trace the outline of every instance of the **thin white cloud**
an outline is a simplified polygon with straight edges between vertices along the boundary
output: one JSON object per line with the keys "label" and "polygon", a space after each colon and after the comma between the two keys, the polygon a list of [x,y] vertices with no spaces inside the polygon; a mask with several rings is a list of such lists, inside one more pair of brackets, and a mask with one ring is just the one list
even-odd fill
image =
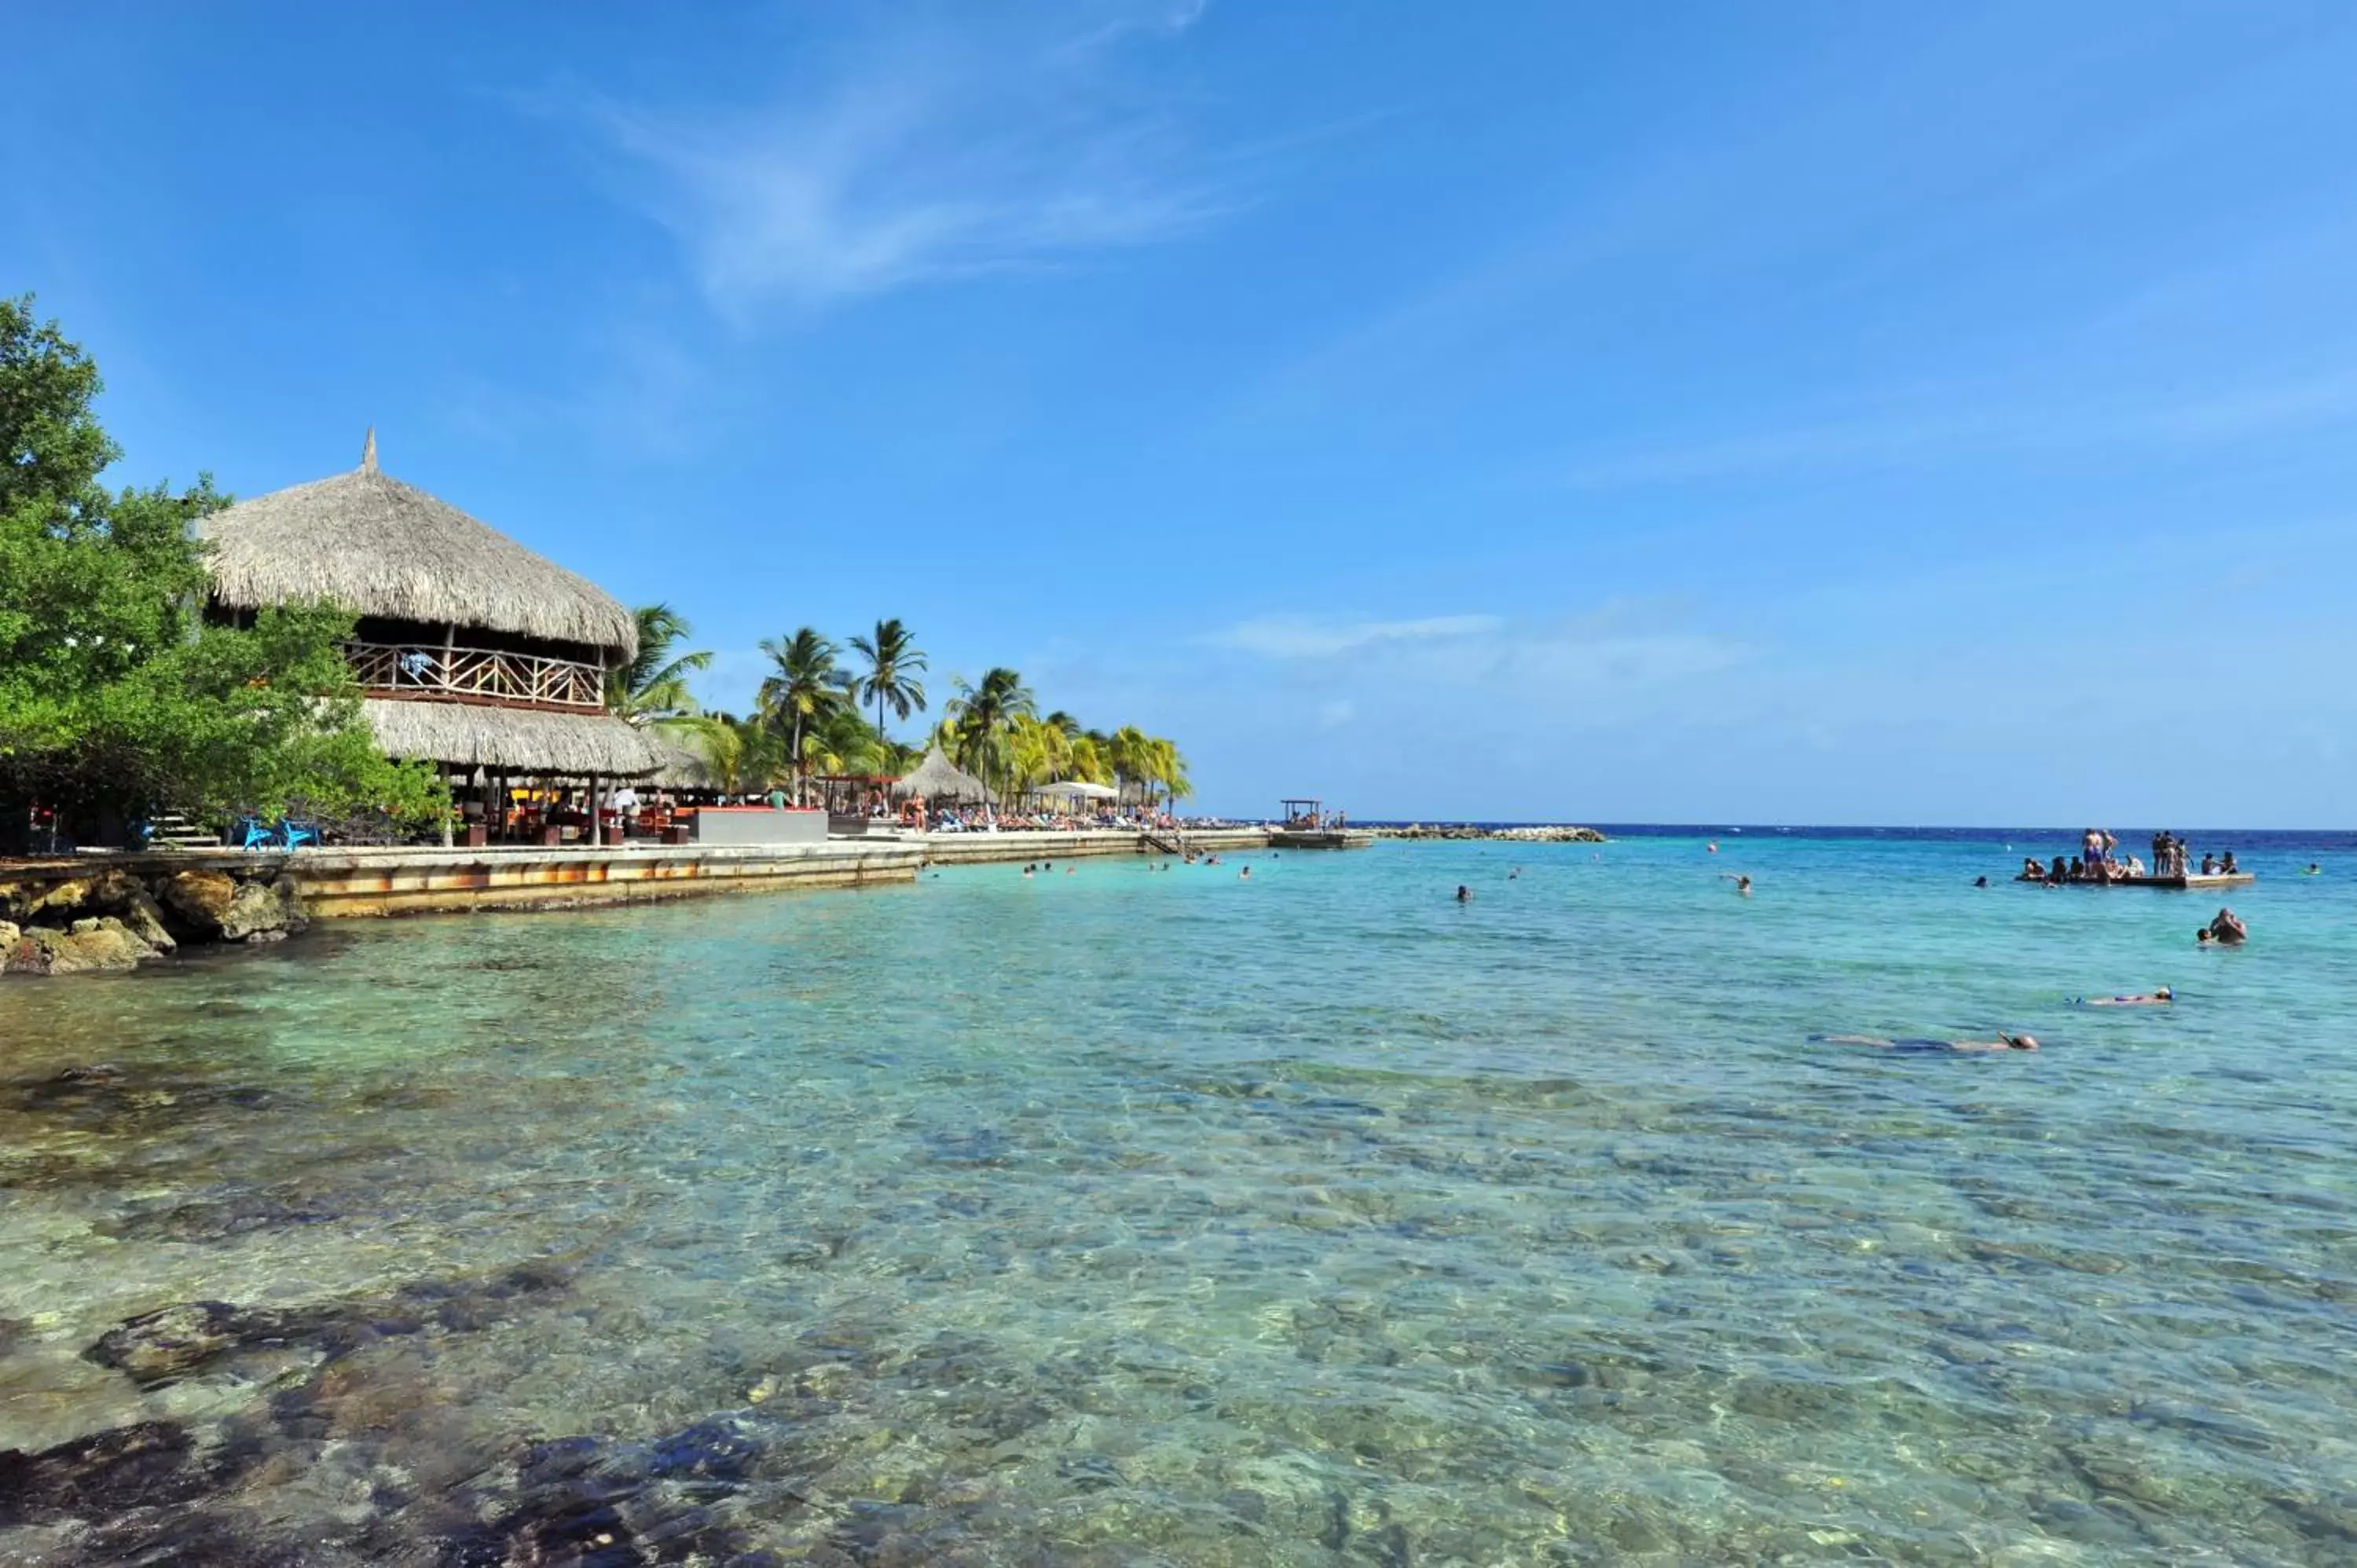
{"label": "thin white cloud", "polygon": [[1319,728],[1327,730],[1338,729],[1350,724],[1356,716],[1356,704],[1350,698],[1329,700],[1321,704],[1318,712],[1318,724]]}
{"label": "thin white cloud", "polygon": [[2225,444],[2300,434],[2357,419],[2357,376],[2336,372],[2255,382],[2187,399],[2026,403],[2011,400],[2002,388],[1957,389],[1947,401],[1960,410],[2002,402],[1996,412],[1861,418],[1851,422],[1769,429],[1609,454],[1576,462],[1562,477],[1570,486],[1585,489],[1647,488],[1759,477],[1906,470],[2003,456],[2020,456],[2179,444]]}
{"label": "thin white cloud", "polygon": [[782,70],[773,102],[729,111],[633,105],[598,98],[569,106],[616,159],[622,195],[673,232],[706,299],[733,318],[777,306],[808,309],[920,284],[1002,270],[1055,265],[1088,252],[1168,239],[1222,211],[1227,199],[1193,172],[1181,132],[1126,65],[1142,50],[1168,47],[1201,16],[1201,5],[1163,3],[1051,9],[1051,20],[992,34],[972,25],[919,29],[890,23],[799,70]]}
{"label": "thin white cloud", "polygon": [[1469,638],[1494,631],[1502,624],[1496,616],[1459,615],[1396,621],[1345,621],[1300,617],[1267,617],[1248,620],[1206,638],[1212,644],[1281,660],[1322,659],[1362,650],[1377,644]]}

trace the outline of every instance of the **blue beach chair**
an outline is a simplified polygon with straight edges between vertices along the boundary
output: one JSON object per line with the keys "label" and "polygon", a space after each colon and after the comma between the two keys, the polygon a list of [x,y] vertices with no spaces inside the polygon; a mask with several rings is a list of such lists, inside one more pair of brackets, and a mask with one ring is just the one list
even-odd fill
{"label": "blue beach chair", "polygon": [[247,816],[236,820],[231,832],[232,840],[241,849],[249,850],[271,847],[277,841],[274,830],[256,817]]}
{"label": "blue beach chair", "polygon": [[320,829],[316,822],[288,818],[280,824],[285,847],[291,852],[307,843],[317,845],[321,842]]}

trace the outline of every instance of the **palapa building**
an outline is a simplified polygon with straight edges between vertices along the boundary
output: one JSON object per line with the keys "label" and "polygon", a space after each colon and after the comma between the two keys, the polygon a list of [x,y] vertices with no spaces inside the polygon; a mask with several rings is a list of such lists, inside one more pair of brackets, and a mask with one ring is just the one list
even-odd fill
{"label": "palapa building", "polygon": [[380,471],[372,430],[360,468],[240,502],[203,521],[215,612],[242,618],[265,607],[327,600],[360,618],[347,653],[363,690],[365,715],[389,756],[439,764],[463,783],[562,779],[593,782],[647,777],[668,760],[650,737],[604,710],[606,673],[636,656],[634,616],[605,591],[434,497]]}

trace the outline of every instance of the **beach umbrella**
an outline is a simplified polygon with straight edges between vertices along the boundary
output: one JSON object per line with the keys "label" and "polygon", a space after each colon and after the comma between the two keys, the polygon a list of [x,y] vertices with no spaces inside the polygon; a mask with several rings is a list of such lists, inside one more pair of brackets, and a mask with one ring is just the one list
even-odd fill
{"label": "beach umbrella", "polygon": [[1082,780],[1067,780],[1049,783],[1039,788],[1037,792],[1043,795],[1062,796],[1071,799],[1095,800],[1109,800],[1117,798],[1118,791],[1111,787]]}

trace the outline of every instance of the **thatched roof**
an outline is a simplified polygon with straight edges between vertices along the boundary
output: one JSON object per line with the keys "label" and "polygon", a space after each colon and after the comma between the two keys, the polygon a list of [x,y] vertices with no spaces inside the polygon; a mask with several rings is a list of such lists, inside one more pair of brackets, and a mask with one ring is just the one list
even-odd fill
{"label": "thatched roof", "polygon": [[664,758],[651,782],[665,789],[702,791],[718,791],[722,785],[709,759],[692,746],[676,740],[658,737],[654,744]]}
{"label": "thatched roof", "polygon": [[892,795],[897,799],[917,797],[928,800],[943,799],[981,801],[992,798],[985,784],[952,763],[938,744],[931,747],[919,767],[892,785]]}
{"label": "thatched roof", "polygon": [[668,759],[665,748],[623,721],[612,717],[439,702],[367,699],[361,706],[383,750],[394,757],[500,768],[514,773],[578,776],[642,777],[658,771]]}
{"label": "thatched roof", "polygon": [[378,470],[372,430],[361,468],[240,502],[201,521],[198,532],[212,542],[209,562],[216,601],[231,608],[256,608],[294,601],[328,600],[361,616],[488,628],[554,641],[586,643],[606,650],[608,664],[624,662],[637,652],[633,614],[603,590],[456,509]]}

